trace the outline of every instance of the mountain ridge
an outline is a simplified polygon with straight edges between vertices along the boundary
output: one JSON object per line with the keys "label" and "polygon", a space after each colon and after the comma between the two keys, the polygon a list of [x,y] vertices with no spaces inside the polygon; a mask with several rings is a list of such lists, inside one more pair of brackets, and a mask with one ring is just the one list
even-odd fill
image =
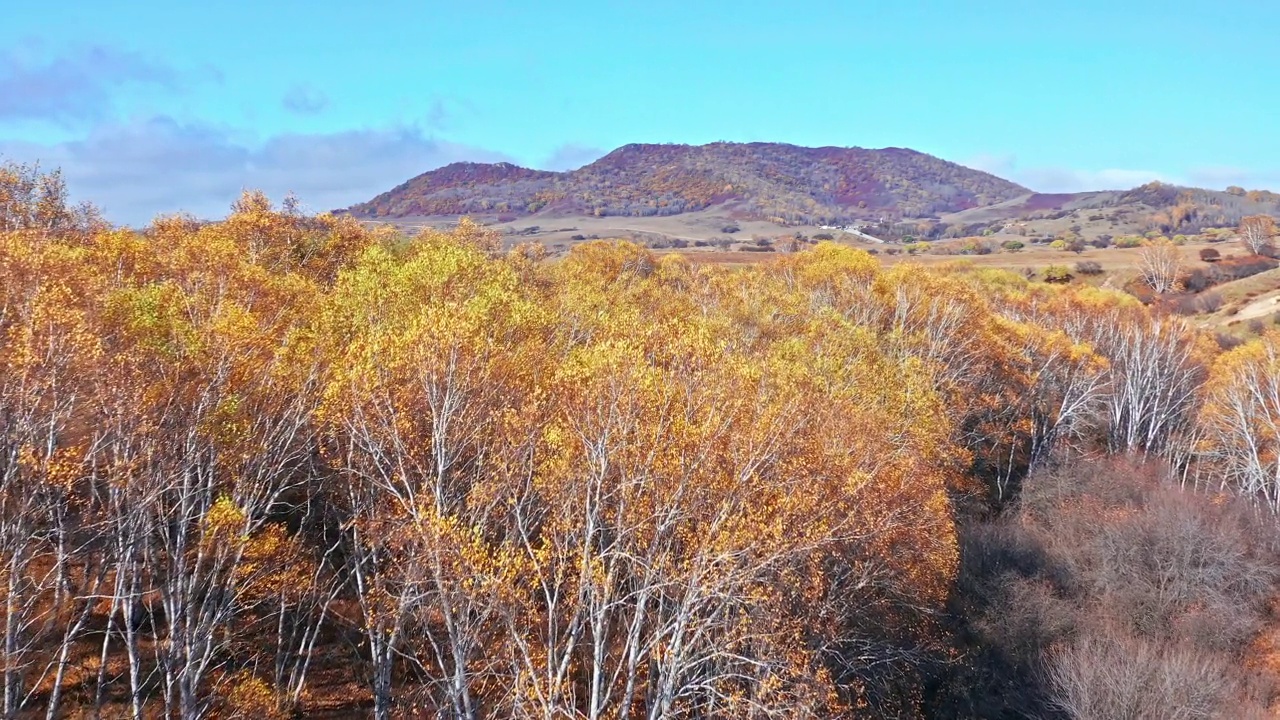
{"label": "mountain ridge", "polygon": [[369,200],[338,211],[367,219],[391,219],[417,216],[476,215],[528,216],[543,211],[582,215],[632,217],[675,215],[724,205],[737,217],[786,223],[841,223],[870,219],[922,217],[976,208],[1007,201],[1032,192],[1012,181],[908,148],[808,147],[779,143],[719,143],[701,145],[629,143],[578,169],[560,172],[524,168],[510,163],[455,163],[422,173]]}

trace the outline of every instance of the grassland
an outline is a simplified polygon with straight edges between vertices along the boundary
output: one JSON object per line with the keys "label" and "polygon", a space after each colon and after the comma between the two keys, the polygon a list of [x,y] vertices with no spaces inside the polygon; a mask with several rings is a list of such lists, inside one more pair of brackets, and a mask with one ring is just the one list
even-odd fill
{"label": "grassland", "polygon": [[[948,265],[960,267],[1000,269],[1017,273],[1035,281],[1043,281],[1045,269],[1054,265],[1067,267],[1073,274],[1071,281],[1119,290],[1129,289],[1140,283],[1142,248],[1090,248],[1080,253],[1058,250],[1041,245],[1030,245],[1018,252],[1001,251],[985,255],[962,255],[927,252],[908,254],[898,246],[851,242],[848,244],[876,253],[883,264],[890,265],[909,263],[925,267]],[[1241,279],[1215,285],[1201,292],[1219,296],[1218,310],[1191,315],[1193,321],[1204,327],[1215,327],[1241,338],[1259,335],[1259,323],[1249,321],[1262,320],[1280,314],[1280,268]],[[1246,256],[1248,252],[1236,241],[1214,243],[1192,242],[1179,247],[1184,273],[1197,269],[1210,270],[1215,265],[1200,259],[1200,250],[1211,247],[1219,251],[1224,261]],[[736,250],[722,251],[711,247],[668,252],[680,252],[696,262],[734,267],[751,265],[774,254]],[[1102,271],[1096,274],[1081,274],[1075,268],[1082,262],[1096,262]]]}

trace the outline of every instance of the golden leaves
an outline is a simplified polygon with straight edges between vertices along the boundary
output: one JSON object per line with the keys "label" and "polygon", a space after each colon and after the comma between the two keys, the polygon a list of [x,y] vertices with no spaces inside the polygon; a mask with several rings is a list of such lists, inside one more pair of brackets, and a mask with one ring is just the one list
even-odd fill
{"label": "golden leaves", "polygon": [[223,495],[219,497],[205,515],[203,521],[207,537],[224,539],[238,535],[244,529],[246,522],[246,515],[230,496]]}
{"label": "golden leaves", "polygon": [[[161,218],[143,236],[111,231],[77,244],[32,244],[0,234],[0,327],[4,401],[33,403],[66,381],[79,393],[49,452],[23,437],[22,470],[67,487],[91,471],[157,504],[146,511],[198,507],[188,521],[201,540],[175,557],[199,556],[208,584],[222,583],[242,613],[302,602],[300,589],[328,573],[361,583],[342,603],[366,630],[407,643],[425,667],[456,667],[500,714],[525,701],[569,715],[592,662],[605,665],[596,677],[624,678],[629,655],[637,683],[672,683],[712,667],[725,675],[706,681],[735,711],[753,704],[852,713],[863,697],[813,646],[838,646],[868,607],[886,632],[923,636],[957,576],[958,548],[950,498],[972,464],[1023,461],[1061,418],[1064,401],[1084,397],[1110,365],[1088,338],[1093,328],[1147,317],[1130,302],[1097,290],[1041,289],[1011,277],[904,267],[883,270],[869,254],[832,244],[741,271],[715,270],[626,243],[583,243],[561,264],[542,263],[535,247],[500,255],[493,233],[473,223],[404,240],[340,217],[307,218],[248,194],[225,224]],[[315,503],[343,551],[327,557],[279,521],[295,503]],[[1221,361],[1220,376],[1258,365],[1265,352],[1252,345]],[[267,707],[264,689],[248,677],[236,681],[237,707]],[[98,436],[119,454],[94,466],[82,456]],[[446,646],[458,656],[422,660]],[[198,479],[199,503],[183,494]]]}

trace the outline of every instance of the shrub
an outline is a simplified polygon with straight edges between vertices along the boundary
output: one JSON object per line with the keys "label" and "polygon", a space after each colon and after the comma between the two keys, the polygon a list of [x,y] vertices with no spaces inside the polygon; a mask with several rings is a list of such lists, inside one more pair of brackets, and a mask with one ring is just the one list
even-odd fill
{"label": "shrub", "polygon": [[1068,249],[1068,244],[1066,240],[1061,239],[1057,239],[1049,243],[1049,247],[1054,250],[1064,251]]}
{"label": "shrub", "polygon": [[1221,258],[1220,252],[1214,248],[1204,248],[1199,251],[1199,256],[1202,261],[1211,263],[1219,261]]}
{"label": "shrub", "polygon": [[[971,621],[967,628],[981,637],[978,677],[958,679],[970,699],[988,704],[973,717],[1157,718],[1174,708],[1190,717],[1260,717],[1272,690],[1265,683],[1253,688],[1251,672],[1241,657],[1255,654],[1250,641],[1269,619],[1269,602],[1277,586],[1274,527],[1242,502],[1207,497],[1169,482],[1169,469],[1155,462],[1069,461],[1033,473],[1023,484],[1022,497],[1010,516],[969,527],[961,535],[961,567],[956,590]],[[1218,336],[1224,347],[1239,344],[1233,337]]]}
{"label": "shrub", "polygon": [[1018,240],[1007,240],[1000,246],[1005,250],[1009,252],[1017,252],[1021,250],[1025,247],[1025,243]]}
{"label": "shrub", "polygon": [[1071,281],[1072,276],[1068,267],[1064,265],[1049,265],[1044,272],[1044,281],[1050,283],[1066,283]]}
{"label": "shrub", "polygon": [[1184,275],[1181,279],[1182,287],[1189,291],[1194,293],[1203,291],[1214,284],[1211,275],[1203,268],[1193,268]]}
{"label": "shrub", "polygon": [[834,240],[834,236],[832,234],[824,232],[813,235],[813,239],[817,241],[829,241]]}
{"label": "shrub", "polygon": [[1089,243],[1100,250],[1111,246],[1113,242],[1113,237],[1108,234],[1100,234]]}
{"label": "shrub", "polygon": [[1095,261],[1081,261],[1076,263],[1075,267],[1077,272],[1082,275],[1097,275],[1102,273],[1103,271],[1101,264]]}
{"label": "shrub", "polygon": [[1114,242],[1116,248],[1136,248],[1143,245],[1143,238],[1136,236],[1126,236],[1118,239]]}
{"label": "shrub", "polygon": [[1176,314],[1186,316],[1194,315],[1200,312],[1200,307],[1197,296],[1188,294],[1179,294],[1177,295],[1168,295],[1162,298],[1162,305]]}
{"label": "shrub", "polygon": [[1279,267],[1280,263],[1273,259],[1255,255],[1240,257],[1228,257],[1215,264],[1212,269],[1213,277],[1219,282],[1245,278]]}
{"label": "shrub", "polygon": [[1244,344],[1244,340],[1228,333],[1222,332],[1216,332],[1214,338],[1220,349],[1225,352],[1236,348]]}
{"label": "shrub", "polygon": [[992,253],[992,247],[990,242],[979,238],[971,238],[962,242],[959,246],[957,252],[962,255],[985,255]]}
{"label": "shrub", "polygon": [[1056,692],[1056,704],[1074,718],[1132,717],[1142,719],[1151,708],[1176,708],[1187,717],[1206,718],[1223,716],[1223,711],[1238,705],[1242,690],[1225,658],[1199,649],[1185,646],[1173,647],[1122,632],[1098,629],[1075,640],[1054,655],[1049,670],[1051,682]]}
{"label": "shrub", "polygon": [[736,224],[729,224],[721,227],[721,232],[727,234],[732,234],[738,232],[741,228]]}

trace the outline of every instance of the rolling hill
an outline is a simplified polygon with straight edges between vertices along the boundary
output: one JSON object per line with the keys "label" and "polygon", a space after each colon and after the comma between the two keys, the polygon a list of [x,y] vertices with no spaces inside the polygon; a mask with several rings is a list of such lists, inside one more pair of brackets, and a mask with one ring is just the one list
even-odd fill
{"label": "rolling hill", "polygon": [[1105,234],[1115,236],[1153,232],[1171,235],[1177,234],[1194,235],[1208,228],[1235,227],[1243,217],[1250,215],[1280,216],[1280,195],[1264,190],[1249,191],[1236,187],[1219,190],[1183,187],[1165,183],[1153,182],[1132,189],[1056,194],[1034,193],[987,206],[971,208],[941,216],[934,230],[935,236],[947,233],[954,237],[978,235],[985,232],[1012,233],[1034,237],[1055,237],[1073,233],[1089,239]]}
{"label": "rolling hill", "polygon": [[[514,241],[537,240],[556,249],[597,237],[625,237],[656,248],[698,243],[726,247],[764,238],[825,233],[830,226],[857,225],[875,238],[889,241],[936,240],[981,236],[1039,241],[1077,237],[1089,240],[1153,233],[1192,236],[1210,229],[1235,227],[1243,216],[1258,214],[1280,215],[1280,195],[1263,190],[1190,188],[1155,182],[1130,189],[1069,193],[1039,193],[998,177],[909,149],[813,148],[774,143],[715,143],[701,146],[628,144],[577,170],[557,173],[505,164],[456,163],[424,173],[372,199],[336,212],[362,219],[391,222],[409,231],[426,226],[445,227],[466,214],[495,227]],[[732,227],[742,232],[730,237]]]}
{"label": "rolling hill", "polygon": [[721,207],[733,218],[788,224],[843,224],[859,220],[934,216],[987,206],[1027,195],[1030,190],[998,177],[909,149],[811,148],[775,143],[715,143],[701,146],[636,144],[624,146],[580,169],[559,173],[527,169],[506,163],[491,164],[457,163],[424,173],[364,203],[339,211],[367,219],[470,215],[505,216],[508,220],[540,213],[592,217],[642,217],[669,216]]}

